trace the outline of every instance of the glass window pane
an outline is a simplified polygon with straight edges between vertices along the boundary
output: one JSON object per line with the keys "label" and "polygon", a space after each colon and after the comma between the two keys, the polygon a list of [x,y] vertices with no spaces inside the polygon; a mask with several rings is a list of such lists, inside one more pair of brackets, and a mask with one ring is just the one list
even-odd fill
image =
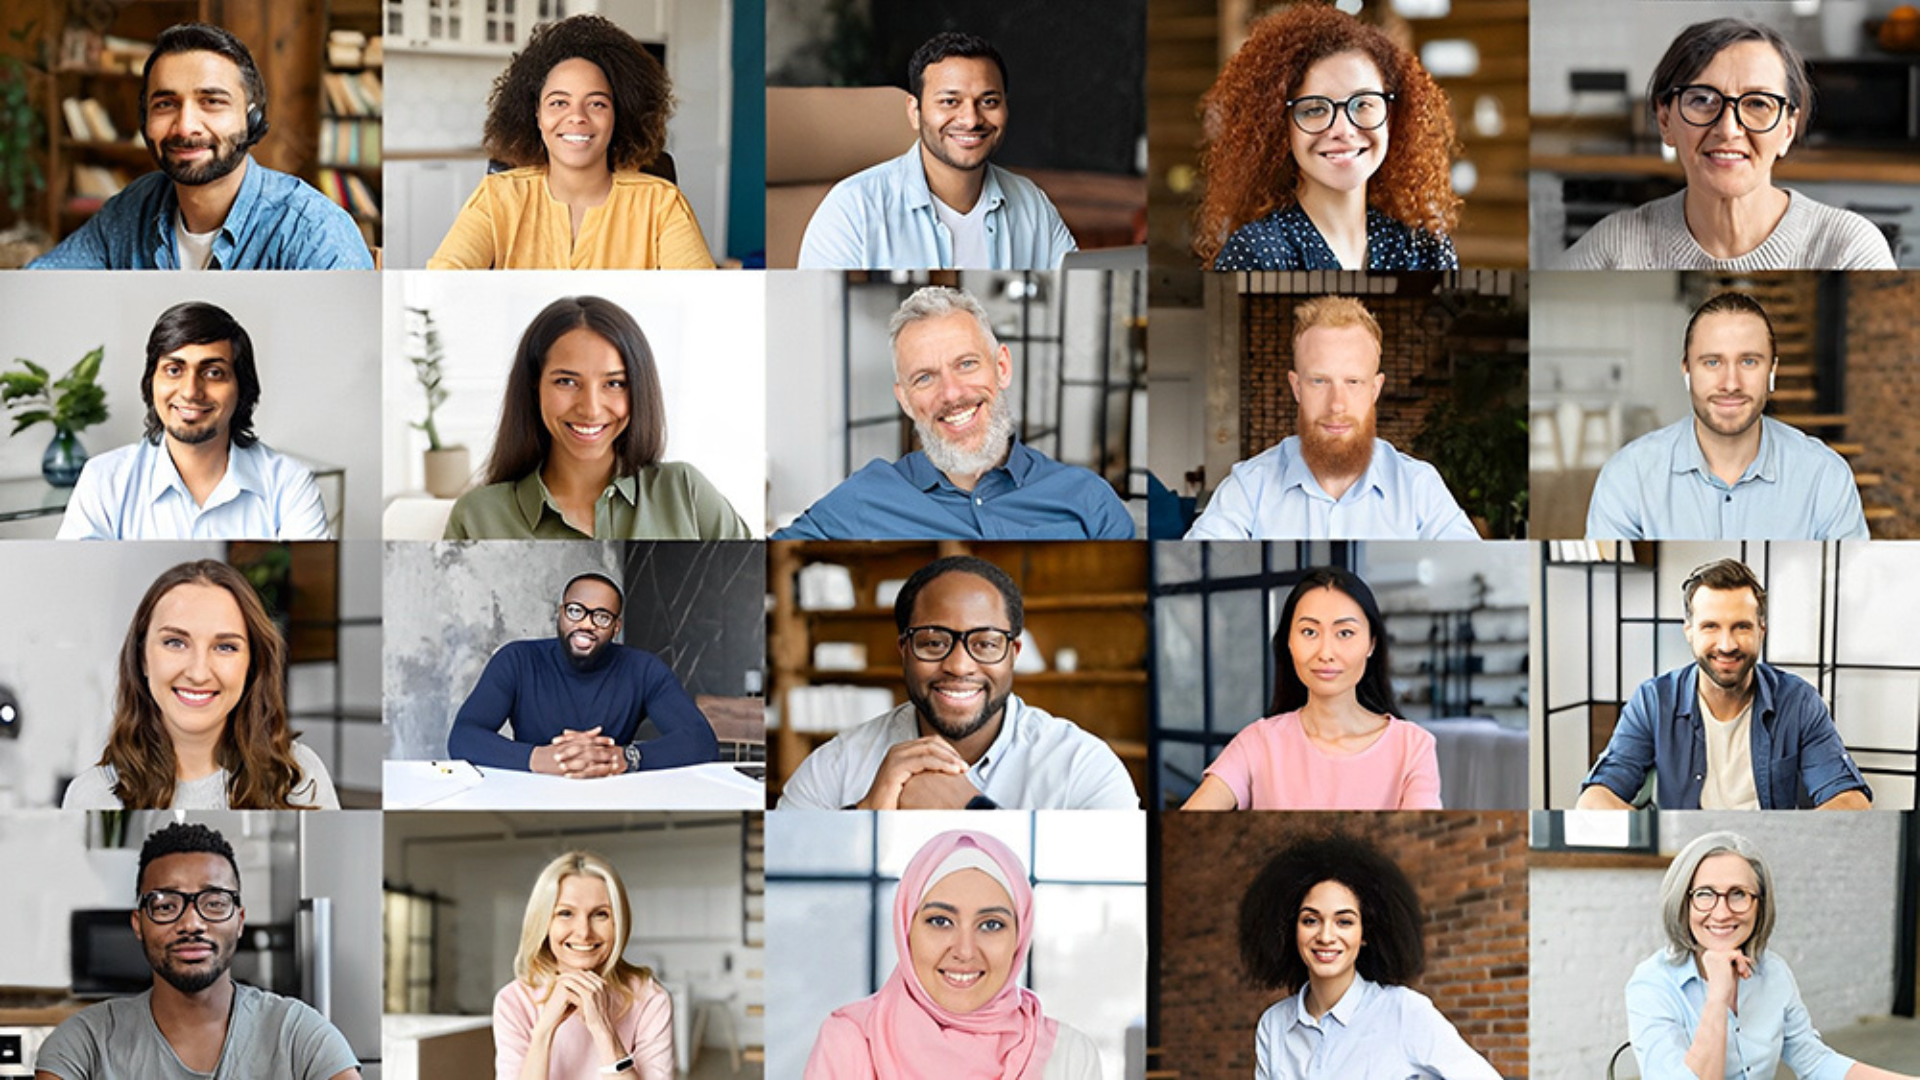
{"label": "glass window pane", "polygon": [[1199,578],[1202,543],[1178,541],[1163,541],[1152,544],[1156,580],[1161,583],[1177,583],[1193,581]]}
{"label": "glass window pane", "polygon": [[1248,721],[1262,716],[1269,689],[1263,685],[1268,644],[1262,590],[1250,589],[1213,594],[1209,607],[1213,731],[1236,731]]}
{"label": "glass window pane", "polygon": [[[866,918],[859,917],[870,909],[866,884],[824,884],[770,881],[767,896],[766,997],[780,1005],[765,1012],[769,1075],[800,1076],[821,1024],[833,1009],[872,994],[870,935]],[[770,816],[769,833],[774,820],[783,814]],[[830,815],[814,814],[804,817],[823,818]],[[769,835],[769,850],[776,848]]]}
{"label": "glass window pane", "polygon": [[1079,811],[1068,813],[1044,813],[1035,816],[1036,853],[1033,870],[1036,877],[1051,880],[1125,881],[1144,882],[1146,870],[1143,815],[1136,811]]}
{"label": "glass window pane", "polygon": [[1207,543],[1208,553],[1208,576],[1215,579],[1259,574],[1262,569],[1263,545],[1257,541],[1235,542],[1216,541]]}
{"label": "glass window pane", "polygon": [[766,864],[768,875],[840,873],[864,875],[870,870],[873,818],[870,814],[834,812],[782,811],[766,815]]}
{"label": "glass window pane", "polygon": [[1145,1014],[1147,942],[1145,886],[1083,886],[1042,884],[1036,888],[1035,932],[1030,957],[1029,985],[1045,1001],[1047,1014],[1093,1037],[1100,1049],[1107,1076],[1119,1075],[1124,1031]]}
{"label": "glass window pane", "polygon": [[1199,744],[1166,742],[1161,745],[1161,776],[1162,796],[1169,805],[1178,806],[1196,789],[1208,760],[1206,749]]}
{"label": "glass window pane", "polygon": [[[1167,729],[1198,731],[1203,729],[1202,686],[1205,670],[1201,646],[1201,597],[1193,595],[1160,596],[1154,602],[1156,651],[1154,677],[1160,724]],[[1159,548],[1197,545],[1163,545]]]}

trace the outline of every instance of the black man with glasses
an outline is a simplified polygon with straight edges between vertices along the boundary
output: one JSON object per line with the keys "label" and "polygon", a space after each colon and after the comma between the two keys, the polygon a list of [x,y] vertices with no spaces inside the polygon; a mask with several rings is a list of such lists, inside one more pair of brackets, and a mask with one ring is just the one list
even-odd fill
{"label": "black man with glasses", "polygon": [[[667,664],[652,654],[616,642],[624,600],[620,586],[604,575],[588,571],[570,579],[563,590],[553,638],[510,641],[495,653],[456,716],[447,741],[450,754],[473,764],[586,779],[637,771],[678,767],[718,760],[718,744],[712,728]],[[660,735],[642,740],[642,724],[650,721]],[[512,735],[501,734],[510,722]]]}
{"label": "black man with glasses", "polygon": [[1812,110],[1811,84],[1804,61],[1790,43],[1770,26],[1728,17],[1691,25],[1673,41],[1648,82],[1648,102],[1666,145],[1679,162],[1687,180],[1685,190],[1603,219],[1576,242],[1563,259],[1562,269],[1690,269],[1726,271],[1895,269],[1887,238],[1863,215],[1823,204],[1772,183],[1773,166],[1805,132]]}
{"label": "black man with glasses", "polygon": [[1121,761],[1106,743],[1071,722],[1024,703],[1012,690],[1023,621],[1023,601],[1016,583],[997,565],[973,556],[947,556],[917,570],[900,589],[894,609],[908,702],[842,733],[809,755],[786,782],[778,806],[783,809],[1138,809],[1140,800]]}
{"label": "black man with glasses", "polygon": [[169,1080],[211,1076],[226,1080],[358,1080],[358,1062],[345,1037],[308,1004],[234,981],[229,970],[246,923],[237,865],[231,845],[217,832],[200,824],[174,823],[149,835],[142,848],[136,880],[137,905],[130,922],[155,976],[151,990],[92,1006],[61,1024],[37,1050],[34,1076],[40,1080]]}

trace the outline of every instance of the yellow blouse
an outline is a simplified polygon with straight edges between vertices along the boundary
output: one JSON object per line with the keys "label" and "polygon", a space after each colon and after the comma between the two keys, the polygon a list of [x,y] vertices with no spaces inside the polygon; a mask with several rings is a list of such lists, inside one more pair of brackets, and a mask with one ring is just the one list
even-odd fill
{"label": "yellow blouse", "polygon": [[614,172],[612,190],[604,203],[585,212],[577,237],[571,234],[569,206],[548,194],[545,167],[534,166],[489,175],[464,206],[452,228],[427,265],[431,269],[712,269],[715,265],[690,206],[678,187],[663,178],[637,172]]}

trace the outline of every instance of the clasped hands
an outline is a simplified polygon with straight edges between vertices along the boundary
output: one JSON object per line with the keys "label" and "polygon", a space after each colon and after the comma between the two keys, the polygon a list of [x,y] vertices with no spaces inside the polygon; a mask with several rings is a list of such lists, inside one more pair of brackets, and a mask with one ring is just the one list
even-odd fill
{"label": "clasped hands", "polygon": [[548,995],[541,1007],[536,1023],[551,1032],[570,1016],[577,1013],[588,1029],[596,1035],[610,1031],[613,1016],[611,991],[605,979],[593,971],[559,970],[548,990]]}
{"label": "clasped hands", "polygon": [[578,779],[588,779],[619,774],[627,770],[624,750],[610,738],[600,734],[602,727],[596,726],[584,731],[564,730],[547,744],[534,749],[529,760],[529,771]]}
{"label": "clasped hands", "polygon": [[964,809],[970,801],[981,793],[966,777],[968,765],[944,738],[933,735],[894,745],[888,751],[867,794],[856,805],[856,809],[877,810],[912,809]]}

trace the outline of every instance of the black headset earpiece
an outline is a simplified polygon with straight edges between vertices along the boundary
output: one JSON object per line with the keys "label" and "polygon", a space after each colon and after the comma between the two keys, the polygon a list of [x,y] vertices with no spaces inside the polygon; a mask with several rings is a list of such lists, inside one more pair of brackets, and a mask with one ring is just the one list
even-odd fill
{"label": "black headset earpiece", "polygon": [[270,126],[264,114],[263,108],[257,104],[250,104],[247,113],[247,143],[249,147],[257,144],[263,140],[270,130]]}

